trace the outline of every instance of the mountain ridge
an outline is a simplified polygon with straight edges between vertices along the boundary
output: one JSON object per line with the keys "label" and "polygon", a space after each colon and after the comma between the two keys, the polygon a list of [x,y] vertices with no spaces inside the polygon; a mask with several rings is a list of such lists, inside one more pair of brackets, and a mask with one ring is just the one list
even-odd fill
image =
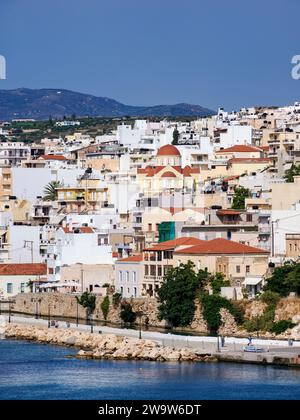
{"label": "mountain ridge", "polygon": [[172,117],[179,116],[207,116],[215,114],[215,111],[209,109],[198,105],[189,104],[184,102],[171,105],[164,105],[142,106],[126,105],[111,98],[92,95],[64,89],[48,89],[46,88],[40,89],[18,88],[9,90],[0,90],[0,121],[22,118],[29,118],[39,120],[45,120],[50,117],[59,119],[74,114],[78,116],[119,117],[129,116],[138,117],[163,117],[168,116]]}

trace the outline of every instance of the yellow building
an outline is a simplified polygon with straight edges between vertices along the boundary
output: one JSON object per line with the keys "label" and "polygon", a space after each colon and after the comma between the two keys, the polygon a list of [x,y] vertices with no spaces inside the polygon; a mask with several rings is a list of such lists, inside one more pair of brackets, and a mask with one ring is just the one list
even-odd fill
{"label": "yellow building", "polygon": [[65,208],[69,212],[79,212],[90,210],[98,210],[109,206],[109,196],[107,187],[101,185],[101,180],[96,176],[91,174],[87,175],[86,174],[78,180],[78,184],[75,186],[64,186],[57,188],[58,202],[61,208]]}

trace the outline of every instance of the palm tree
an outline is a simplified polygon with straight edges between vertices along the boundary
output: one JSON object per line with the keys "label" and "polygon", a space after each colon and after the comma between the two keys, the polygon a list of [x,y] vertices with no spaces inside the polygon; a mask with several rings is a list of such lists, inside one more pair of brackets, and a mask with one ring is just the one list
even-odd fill
{"label": "palm tree", "polygon": [[57,200],[57,188],[59,188],[63,185],[59,182],[61,181],[51,181],[45,186],[44,193],[45,194],[43,198],[46,201],[53,201]]}

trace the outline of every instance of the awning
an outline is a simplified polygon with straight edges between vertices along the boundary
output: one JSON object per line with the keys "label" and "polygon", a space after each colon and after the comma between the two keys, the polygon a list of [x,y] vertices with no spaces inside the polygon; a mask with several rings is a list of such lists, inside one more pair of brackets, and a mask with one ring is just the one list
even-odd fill
{"label": "awning", "polygon": [[261,281],[262,283],[263,278],[261,277],[246,277],[242,284],[245,285],[256,285],[260,283]]}

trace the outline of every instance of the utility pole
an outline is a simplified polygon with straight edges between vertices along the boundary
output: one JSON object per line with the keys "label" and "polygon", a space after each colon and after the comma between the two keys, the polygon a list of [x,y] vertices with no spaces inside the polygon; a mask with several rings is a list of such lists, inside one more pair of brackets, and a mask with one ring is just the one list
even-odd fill
{"label": "utility pole", "polygon": [[24,240],[24,248],[27,248],[27,245],[29,245],[31,252],[31,263],[33,263],[33,245],[34,241],[32,241]]}

